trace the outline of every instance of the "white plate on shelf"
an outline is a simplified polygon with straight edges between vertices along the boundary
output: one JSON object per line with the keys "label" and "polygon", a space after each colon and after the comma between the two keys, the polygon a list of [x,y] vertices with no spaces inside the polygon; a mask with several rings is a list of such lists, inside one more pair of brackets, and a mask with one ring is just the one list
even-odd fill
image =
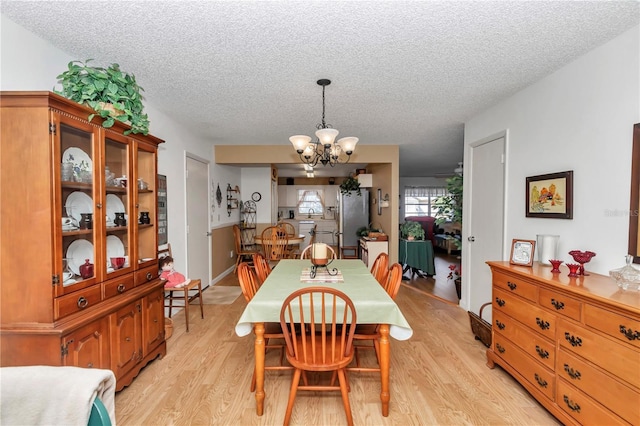
{"label": "white plate on shelf", "polygon": [[67,198],[65,203],[65,207],[67,211],[67,216],[72,216],[79,224],[81,219],[81,213],[93,213],[93,202],[92,198],[88,195],[84,193],[79,191],[75,191],[70,194]]}
{"label": "white plate on shelf", "polygon": [[74,170],[81,170],[92,171],[92,161],[88,154],[81,149],[76,147],[70,147],[63,152],[62,158],[62,162],[71,162],[74,166]]}
{"label": "white plate on shelf", "polygon": [[124,246],[121,240],[117,236],[113,235],[109,235],[106,240],[107,248],[107,261],[110,261],[110,257],[121,257],[125,256],[125,251]]}
{"label": "white plate on shelf", "polygon": [[68,248],[65,256],[68,260],[68,264],[70,268],[76,275],[80,275],[79,266],[84,264],[86,259],[89,259],[90,263],[94,263],[93,260],[94,259],[93,246],[91,242],[83,239],[72,241]]}
{"label": "white plate on shelf", "polygon": [[121,200],[117,195],[113,194],[108,194],[106,198],[106,210],[107,216],[111,223],[114,223],[115,217],[115,213],[125,212],[125,207]]}

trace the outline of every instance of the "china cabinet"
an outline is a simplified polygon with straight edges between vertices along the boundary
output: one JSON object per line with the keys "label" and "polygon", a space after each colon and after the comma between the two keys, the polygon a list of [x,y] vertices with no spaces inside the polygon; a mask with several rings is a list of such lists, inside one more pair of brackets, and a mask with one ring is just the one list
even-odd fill
{"label": "china cabinet", "polygon": [[558,273],[551,273],[551,267],[534,262],[533,267],[515,266],[505,262],[488,262],[493,275],[492,326],[492,345],[487,351],[488,366],[492,368],[497,364],[519,381],[536,399],[564,424],[640,424],[640,292],[620,290],[611,278],[593,273],[575,278],[568,277],[568,269],[563,265]]}
{"label": "china cabinet", "polygon": [[110,129],[101,128],[98,117],[88,123],[87,118],[92,110],[50,92],[2,92],[0,96],[1,118],[0,194],[2,220],[0,224],[1,248],[0,362],[2,366],[44,364],[104,368],[112,369],[116,375],[118,390],[128,385],[144,365],[167,352],[164,335],[163,292],[157,266],[157,146],[164,141],[152,136],[122,134],[129,127],[118,122]]}

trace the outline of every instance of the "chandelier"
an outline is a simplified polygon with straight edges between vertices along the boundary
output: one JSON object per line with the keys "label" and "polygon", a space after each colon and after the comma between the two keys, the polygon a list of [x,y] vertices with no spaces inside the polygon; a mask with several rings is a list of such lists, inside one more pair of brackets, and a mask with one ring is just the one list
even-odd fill
{"label": "chandelier", "polygon": [[[316,83],[322,87],[322,122],[316,125],[317,130],[315,134],[317,138],[313,141],[311,137],[304,135],[294,135],[289,138],[293,146],[303,162],[308,165],[315,166],[320,163],[324,166],[330,165],[332,167],[339,163],[347,163],[351,156],[359,139],[356,137],[344,137],[334,142],[339,131],[333,128],[325,122],[325,87],[332,83],[327,79],[320,79]],[[346,159],[340,155],[344,152],[346,155]]]}

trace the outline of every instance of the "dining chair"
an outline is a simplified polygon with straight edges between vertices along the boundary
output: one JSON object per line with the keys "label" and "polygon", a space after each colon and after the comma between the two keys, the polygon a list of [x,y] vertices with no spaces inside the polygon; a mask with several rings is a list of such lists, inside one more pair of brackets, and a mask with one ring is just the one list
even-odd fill
{"label": "dining chair", "polygon": [[[180,305],[175,306],[184,308],[185,316],[185,321],[186,331],[189,332],[189,309],[190,303],[197,299],[199,300],[201,318],[204,319],[201,279],[191,279],[187,284],[181,287],[165,287],[164,307],[168,309],[168,318],[172,318],[172,312],[174,305],[174,301],[181,301]],[[173,257],[170,243],[159,247],[158,250],[157,256],[159,260],[167,256]]]}
{"label": "dining chair", "polygon": [[372,274],[380,284],[384,286],[386,282],[389,271],[389,257],[387,253],[380,253],[376,258],[373,263],[371,269]]}
{"label": "dining chair", "polygon": [[[353,339],[356,327],[356,311],[353,303],[347,295],[336,289],[318,286],[302,288],[289,295],[283,303],[280,314],[280,322],[286,345],[286,357],[294,370],[284,422],[285,426],[289,424],[297,391],[301,390],[320,391],[335,391],[340,390],[348,424],[353,426],[353,421],[348,394],[349,390],[345,369],[354,357]],[[309,372],[330,372],[334,373],[330,385],[316,384],[309,384],[305,374]],[[339,386],[335,386],[335,374],[338,378]],[[302,376],[303,383],[299,384]]]}
{"label": "dining chair", "polygon": [[[289,370],[294,367],[284,365],[284,344],[269,344],[271,339],[284,339],[280,323],[265,323],[265,330],[264,334],[265,346],[265,352],[271,348],[280,350],[280,365],[276,366],[265,366],[265,370]],[[253,298],[259,287],[257,278],[255,272],[247,262],[241,262],[238,268],[238,278],[242,293],[247,303]],[[256,386],[256,373],[254,365],[254,370],[251,381],[250,387],[250,391],[254,393]]]}
{"label": "dining chair", "polygon": [[[303,250],[300,255],[300,259],[304,259],[311,258],[313,244],[311,244],[306,247]],[[331,259],[336,259],[337,257],[335,250],[330,246],[326,244],[325,245],[327,249],[328,258]],[[325,244],[323,243],[317,243],[320,244]]]}
{"label": "dining chair", "polygon": [[241,231],[240,227],[235,223],[232,228],[233,228],[234,242],[234,246],[236,254],[236,260],[234,269],[234,273],[236,273],[238,265],[243,261],[252,261],[252,256],[256,251],[256,249],[248,248],[242,244],[242,238]]}
{"label": "dining chair", "polygon": [[[354,339],[355,362],[357,366],[347,368],[348,371],[367,372],[381,372],[379,365],[380,361],[379,348],[379,340],[378,342],[380,324],[359,324],[356,328]],[[383,286],[388,295],[394,300],[398,293],[402,279],[402,264],[396,263],[389,268],[387,279]],[[359,349],[367,350],[374,349],[378,365],[377,367],[362,367],[360,362]],[[372,342],[374,345],[364,344],[356,344],[356,342]]]}
{"label": "dining chair", "polygon": [[[309,233],[311,236],[309,240],[309,245],[311,245],[315,243],[317,228],[317,224],[316,224],[310,229]],[[302,251],[300,250],[298,245],[298,248],[290,253],[290,258],[297,259],[301,258]]]}
{"label": "dining chair", "polygon": [[287,234],[287,236],[291,237],[295,237],[296,235],[296,231],[294,225],[288,222],[287,222],[282,221],[277,223],[277,226],[279,226],[284,229],[284,230]]}
{"label": "dining chair", "polygon": [[271,263],[275,263],[287,257],[288,236],[287,236],[285,231],[280,226],[270,226],[263,230],[261,235],[263,252],[265,259]]}
{"label": "dining chair", "polygon": [[261,253],[257,252],[253,254],[253,263],[258,280],[260,286],[262,285],[268,276],[271,272],[271,267],[269,263]]}
{"label": "dining chair", "polygon": [[[296,230],[293,224],[288,222],[282,221],[278,222],[276,226],[280,226],[286,234],[288,238],[296,238]],[[290,259],[294,259],[298,257],[299,253],[298,254],[299,248],[299,243],[294,245],[287,245],[286,250],[287,250],[286,257]]]}

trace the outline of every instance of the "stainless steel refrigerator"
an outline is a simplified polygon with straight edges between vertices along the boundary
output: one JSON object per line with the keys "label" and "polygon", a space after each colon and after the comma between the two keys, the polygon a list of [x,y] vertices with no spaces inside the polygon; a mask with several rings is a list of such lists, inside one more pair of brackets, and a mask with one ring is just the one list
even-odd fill
{"label": "stainless steel refrigerator", "polygon": [[369,191],[365,189],[361,189],[361,194],[359,197],[356,192],[352,192],[348,195],[342,194],[339,190],[337,196],[337,202],[336,215],[339,249],[343,247],[358,247],[360,238],[356,233],[360,227],[368,227],[370,222],[369,201],[370,196]]}

